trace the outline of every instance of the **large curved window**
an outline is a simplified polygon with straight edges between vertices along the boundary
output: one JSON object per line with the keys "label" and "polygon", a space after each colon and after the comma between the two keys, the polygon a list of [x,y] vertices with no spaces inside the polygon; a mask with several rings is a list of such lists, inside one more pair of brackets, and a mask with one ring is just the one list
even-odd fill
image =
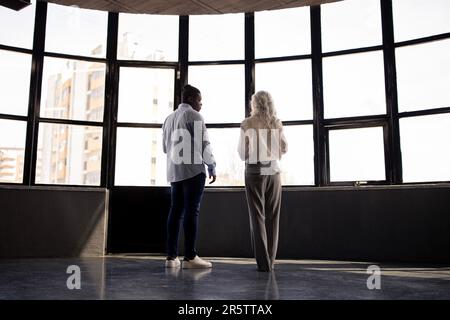
{"label": "large curved window", "polygon": [[450,182],[449,163],[450,67],[450,3],[445,0],[345,0],[317,6],[239,14],[178,16],[116,13],[53,4],[39,1],[17,12],[0,6],[0,183],[55,184],[82,186],[166,186],[166,155],[162,152],[161,129],[164,121],[181,100],[181,88],[187,83],[200,88],[203,100],[202,114],[208,128],[212,149],[217,161],[217,182],[210,187],[244,186],[244,162],[239,159],[237,151],[240,123],[250,112],[249,99],[254,92],[265,89],[271,93],[289,145],[288,152],[280,161],[282,183],[286,186],[423,183]]}

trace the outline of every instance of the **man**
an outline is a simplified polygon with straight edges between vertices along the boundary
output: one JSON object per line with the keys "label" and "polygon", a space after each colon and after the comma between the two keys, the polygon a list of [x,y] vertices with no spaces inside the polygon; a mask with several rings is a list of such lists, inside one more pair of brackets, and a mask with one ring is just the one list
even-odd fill
{"label": "man", "polygon": [[198,89],[187,84],[183,89],[182,102],[174,112],[167,117],[163,125],[163,150],[167,155],[167,178],[171,185],[171,206],[167,223],[167,257],[165,265],[169,268],[176,268],[182,266],[178,256],[178,239],[180,224],[183,218],[185,241],[185,253],[182,268],[211,268],[213,264],[198,257],[195,248],[197,234],[199,210],[205,184],[206,176],[205,163],[207,167],[211,185],[216,179],[215,167],[216,163],[212,154],[205,124],[203,118],[199,112],[202,106],[202,96]]}

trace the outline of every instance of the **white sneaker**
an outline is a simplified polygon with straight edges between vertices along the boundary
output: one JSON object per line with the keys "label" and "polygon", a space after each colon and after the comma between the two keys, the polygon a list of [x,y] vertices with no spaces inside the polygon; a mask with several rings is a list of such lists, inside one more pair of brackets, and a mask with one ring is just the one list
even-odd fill
{"label": "white sneaker", "polygon": [[165,267],[168,268],[176,268],[180,267],[181,263],[178,257],[172,260],[168,260],[166,259],[165,263]]}
{"label": "white sneaker", "polygon": [[183,260],[182,268],[185,269],[193,269],[212,268],[212,263],[204,260],[197,256],[195,256],[195,258],[187,261]]}

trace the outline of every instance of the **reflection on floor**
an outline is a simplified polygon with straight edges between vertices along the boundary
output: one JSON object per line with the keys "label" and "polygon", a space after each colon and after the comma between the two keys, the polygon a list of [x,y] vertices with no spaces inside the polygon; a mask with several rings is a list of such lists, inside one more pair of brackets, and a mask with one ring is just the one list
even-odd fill
{"label": "reflection on floor", "polygon": [[[213,269],[203,270],[164,269],[164,256],[134,256],[120,255],[101,258],[0,260],[0,299],[104,299],[195,300],[200,299],[259,300],[342,299],[450,299],[450,266],[428,265],[392,265],[363,262],[355,262],[304,260],[278,260],[274,271],[270,273],[258,272],[253,259],[209,258],[213,263]],[[367,268],[372,265],[378,265],[381,271],[380,284],[381,288],[368,290],[368,282],[373,287],[376,283],[373,273],[367,274]],[[67,270],[70,265],[79,266],[81,289],[69,289],[68,284],[76,284],[76,272]]]}

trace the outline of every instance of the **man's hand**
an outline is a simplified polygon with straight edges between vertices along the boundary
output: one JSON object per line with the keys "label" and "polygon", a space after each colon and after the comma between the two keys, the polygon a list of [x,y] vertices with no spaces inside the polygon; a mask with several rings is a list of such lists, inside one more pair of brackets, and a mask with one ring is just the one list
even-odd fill
{"label": "man's hand", "polygon": [[210,182],[208,183],[210,184],[214,183],[216,180],[216,175],[209,175]]}

